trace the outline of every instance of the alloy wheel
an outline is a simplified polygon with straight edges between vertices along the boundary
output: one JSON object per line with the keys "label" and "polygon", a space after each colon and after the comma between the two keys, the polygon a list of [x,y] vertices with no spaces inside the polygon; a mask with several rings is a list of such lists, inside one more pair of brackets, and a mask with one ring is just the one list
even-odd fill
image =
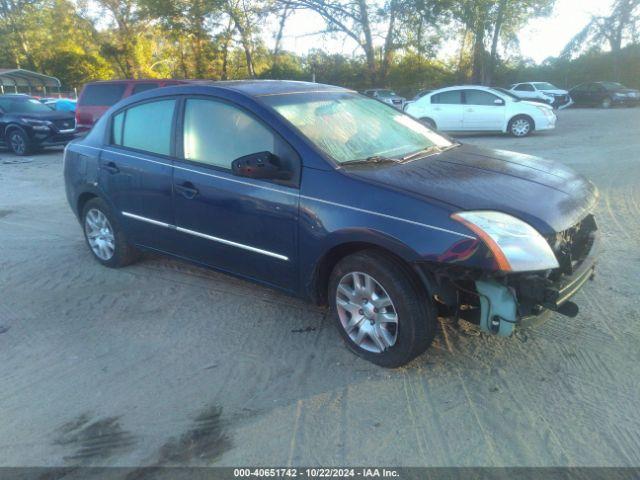
{"label": "alloy wheel", "polygon": [[115,237],[112,226],[103,212],[95,208],[91,208],[87,213],[85,217],[85,231],[89,245],[95,255],[103,261],[108,261],[113,257],[115,250]]}
{"label": "alloy wheel", "polygon": [[11,133],[10,141],[11,147],[14,153],[21,155],[25,153],[26,149],[26,144],[25,140],[21,134],[17,132]]}
{"label": "alloy wheel", "polygon": [[337,312],[342,326],[349,337],[358,347],[373,353],[381,353],[394,345],[397,341],[398,329],[398,314],[392,300],[381,284],[368,274],[360,272],[350,272],[341,278],[336,291],[336,302]]}
{"label": "alloy wheel", "polygon": [[514,135],[518,137],[525,136],[529,133],[531,126],[529,121],[525,119],[521,118],[514,121],[511,127],[511,130]]}

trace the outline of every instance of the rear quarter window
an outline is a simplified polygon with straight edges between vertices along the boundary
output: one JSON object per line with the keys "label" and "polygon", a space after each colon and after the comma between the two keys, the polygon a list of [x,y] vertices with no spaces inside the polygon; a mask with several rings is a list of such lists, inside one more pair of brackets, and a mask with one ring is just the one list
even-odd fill
{"label": "rear quarter window", "polygon": [[84,90],[79,100],[78,104],[84,106],[111,106],[118,102],[122,98],[126,88],[126,84],[101,84],[87,85]]}

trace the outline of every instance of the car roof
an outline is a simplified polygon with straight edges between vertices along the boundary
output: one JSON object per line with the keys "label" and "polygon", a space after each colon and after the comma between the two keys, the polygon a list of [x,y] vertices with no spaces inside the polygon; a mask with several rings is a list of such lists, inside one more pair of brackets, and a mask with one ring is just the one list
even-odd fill
{"label": "car roof", "polygon": [[457,86],[447,87],[435,90],[429,93],[431,95],[442,92],[449,91],[465,89],[474,89],[486,91],[494,91],[494,88],[480,85],[461,85]]}
{"label": "car roof", "polygon": [[226,89],[238,91],[246,94],[250,96],[255,96],[278,95],[300,93],[329,92],[346,92],[351,90],[336,86],[318,83],[286,80],[233,80],[231,81],[219,81],[203,82],[204,84]]}

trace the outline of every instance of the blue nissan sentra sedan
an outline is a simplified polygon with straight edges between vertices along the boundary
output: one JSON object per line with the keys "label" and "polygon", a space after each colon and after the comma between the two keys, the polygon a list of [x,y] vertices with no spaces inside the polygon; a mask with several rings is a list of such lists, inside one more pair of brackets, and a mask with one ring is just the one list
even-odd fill
{"label": "blue nissan sentra sedan", "polygon": [[150,250],[177,257],[283,290],[329,308],[348,347],[363,358],[386,367],[402,366],[427,348],[435,335],[438,316],[464,318],[490,334],[509,335],[520,324],[553,311],[574,317],[579,309],[570,299],[593,275],[598,232],[593,214],[598,194],[593,184],[566,167],[541,158],[463,145],[435,132],[400,111],[346,89],[321,84],[286,81],[233,81],[185,85],[152,90],[128,98],[111,107],[87,136],[70,144],[64,152],[64,172],[68,202],[81,224],[88,245],[96,260],[107,267],[122,267],[136,260],[140,250]]}

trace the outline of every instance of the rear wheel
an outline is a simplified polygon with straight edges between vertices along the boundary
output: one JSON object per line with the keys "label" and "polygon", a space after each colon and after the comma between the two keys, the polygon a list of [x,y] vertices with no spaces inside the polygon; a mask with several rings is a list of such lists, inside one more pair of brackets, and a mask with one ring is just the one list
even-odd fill
{"label": "rear wheel", "polygon": [[425,292],[413,278],[408,268],[394,258],[373,250],[368,250],[345,257],[337,264],[332,273],[329,284],[329,296],[332,313],[338,329],[346,344],[354,353],[380,366],[392,368],[402,366],[426,350],[433,339],[436,329],[436,316],[435,309]]}
{"label": "rear wheel", "polygon": [[7,142],[9,147],[14,154],[21,156],[27,155],[31,153],[33,149],[28,137],[23,131],[17,128],[13,128],[15,129],[10,130],[7,136]]}
{"label": "rear wheel", "polygon": [[530,117],[524,116],[516,116],[510,121],[508,126],[508,130],[511,135],[515,137],[524,137],[530,134],[533,130],[534,126],[533,122]]}
{"label": "rear wheel", "polygon": [[132,263],[137,259],[139,255],[136,249],[129,242],[106,203],[101,199],[96,197],[88,201],[83,208],[82,221],[86,242],[95,259],[102,264],[108,267],[115,268],[122,267]]}

